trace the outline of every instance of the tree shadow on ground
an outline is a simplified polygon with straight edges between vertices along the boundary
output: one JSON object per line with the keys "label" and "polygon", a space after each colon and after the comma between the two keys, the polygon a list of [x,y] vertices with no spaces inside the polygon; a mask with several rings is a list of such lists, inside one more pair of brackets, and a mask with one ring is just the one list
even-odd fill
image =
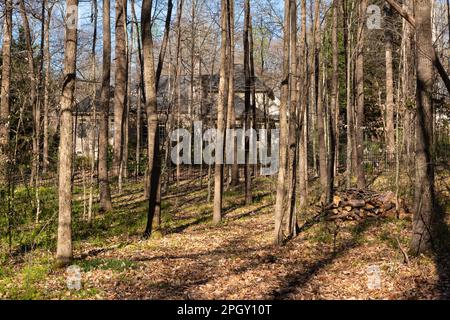
{"label": "tree shadow on ground", "polygon": [[255,215],[262,211],[264,209],[273,206],[272,204],[267,204],[262,206],[261,206],[253,210],[250,210],[246,212],[236,215],[228,217],[225,214],[224,218],[227,220],[225,221],[233,221],[241,219],[247,217]]}
{"label": "tree shadow on ground", "polygon": [[203,214],[196,218],[194,221],[183,224],[175,227],[165,228],[163,230],[163,234],[166,235],[178,233],[182,232],[188,228],[206,222],[211,219],[212,219],[212,215],[209,213],[205,214]]}
{"label": "tree shadow on ground", "polygon": [[[270,295],[272,299],[277,300],[289,299],[291,294],[293,294],[303,287],[320,271],[350,250],[359,246],[358,240],[363,234],[366,231],[372,226],[381,221],[376,219],[367,219],[360,222],[352,228],[353,232],[352,233],[353,235],[351,239],[345,241],[341,244],[334,248],[333,252],[329,253],[326,257],[318,260],[313,263],[308,265],[300,271],[291,272],[282,279],[282,286],[276,290],[273,291]],[[385,223],[384,219],[381,223]]]}

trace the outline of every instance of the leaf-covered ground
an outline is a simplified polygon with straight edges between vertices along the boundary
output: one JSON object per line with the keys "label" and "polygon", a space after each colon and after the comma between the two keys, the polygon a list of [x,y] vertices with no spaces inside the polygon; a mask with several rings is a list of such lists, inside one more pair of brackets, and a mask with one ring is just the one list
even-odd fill
{"label": "leaf-covered ground", "polygon": [[[401,248],[406,250],[410,236],[411,221],[382,219],[336,224],[317,219],[314,207],[300,218],[301,231],[299,236],[280,248],[272,246],[274,189],[273,181],[261,179],[257,183],[253,206],[246,206],[240,189],[226,191],[224,205],[226,213],[222,224],[216,227],[211,224],[211,204],[207,203],[206,183],[201,188],[198,180],[184,184],[163,199],[163,238],[144,240],[140,236],[145,225],[145,208],[139,184],[128,184],[122,196],[114,195],[115,211],[105,216],[97,217],[93,225],[78,232],[75,243],[75,264],[82,269],[82,290],[76,291],[67,289],[65,270],[54,268],[53,251],[37,249],[0,266],[0,298],[51,299],[437,299],[450,297],[450,261],[446,252],[430,257],[423,256],[406,263]],[[368,288],[369,266],[380,267],[381,288],[373,289]],[[448,226],[441,233],[449,235]]]}

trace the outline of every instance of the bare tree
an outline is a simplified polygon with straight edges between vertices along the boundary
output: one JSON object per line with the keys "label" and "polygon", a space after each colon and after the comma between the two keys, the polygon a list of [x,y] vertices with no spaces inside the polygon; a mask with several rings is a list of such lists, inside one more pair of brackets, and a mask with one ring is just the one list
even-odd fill
{"label": "bare tree", "polygon": [[74,94],[76,79],[77,30],[78,10],[78,0],[68,0],[67,3],[65,39],[64,54],[64,78],[60,103],[60,135],[59,158],[59,205],[58,228],[57,251],[57,260],[59,265],[63,266],[69,264],[72,259],[72,220],[71,216],[72,210],[72,183],[73,131],[73,119],[72,110],[74,99]]}
{"label": "bare tree", "polygon": [[432,155],[433,141],[433,104],[431,96],[434,82],[433,62],[428,55],[434,51],[432,40],[431,9],[431,0],[415,0],[415,15],[416,57],[417,61],[416,66],[417,79],[416,98],[416,146],[415,169],[416,174],[415,179],[415,199],[413,223],[413,230],[410,248],[411,252],[415,255],[426,252],[432,248],[432,230],[435,214],[434,199],[434,171]]}
{"label": "bare tree", "polygon": [[275,229],[274,240],[276,245],[280,245],[284,242],[283,227],[282,229],[284,214],[286,187],[286,173],[287,161],[288,129],[287,111],[289,95],[289,65],[290,43],[290,10],[291,0],[285,0],[284,21],[284,36],[283,59],[283,74],[281,92],[280,119],[280,146],[279,165],[275,211]]}
{"label": "bare tree", "polygon": [[149,189],[149,204],[146,229],[144,233],[144,237],[149,237],[154,232],[159,232],[159,221],[154,221],[155,215],[155,211],[160,210],[156,207],[161,205],[157,202],[159,185],[160,173],[159,146],[158,127],[157,99],[156,92],[156,86],[155,71],[153,49],[153,39],[151,31],[151,22],[152,0],[143,0],[141,12],[141,26],[143,49],[144,79],[146,95],[146,105],[148,138],[148,174],[150,179],[148,183]]}
{"label": "bare tree", "polygon": [[[226,0],[221,0],[221,17],[220,21],[221,31],[220,72],[219,91],[217,102],[217,131],[216,142],[225,138],[224,129],[225,112],[227,104],[227,89],[228,85],[227,80],[227,56],[226,58],[228,30],[227,26],[228,6]],[[222,160],[223,150],[219,150],[220,143],[216,143],[216,152],[214,179],[214,200],[213,223],[218,224],[222,218],[223,167]]]}
{"label": "bare tree", "polygon": [[116,0],[115,9],[116,14],[115,29],[115,73],[114,96],[114,132],[113,165],[113,173],[115,176],[119,176],[123,155],[123,136],[126,105],[127,79],[127,63],[126,30],[127,0]]}
{"label": "bare tree", "polygon": [[3,29],[2,63],[1,91],[0,94],[0,190],[3,190],[3,184],[5,184],[8,179],[7,167],[8,161],[9,128],[10,124],[10,101],[11,69],[11,52],[12,30],[12,9],[13,7],[12,0],[6,0],[5,3],[4,24]]}
{"label": "bare tree", "polygon": [[101,107],[99,123],[98,170],[100,194],[100,211],[112,211],[111,194],[108,173],[108,167],[107,163],[108,155],[109,135],[108,131],[109,125],[110,93],[111,63],[111,36],[110,13],[110,0],[103,0],[103,53],[102,76],[101,101]]}
{"label": "bare tree", "polygon": [[331,84],[330,115],[331,115],[329,124],[330,140],[330,144],[329,149],[330,151],[328,167],[328,172],[329,178],[327,186],[327,195],[326,193],[327,202],[329,202],[333,191],[334,183],[334,178],[337,173],[337,169],[339,164],[339,117],[340,113],[339,102],[339,54],[338,31],[338,25],[340,6],[340,0],[333,0],[333,6],[332,45],[332,71]]}
{"label": "bare tree", "polygon": [[[243,36],[244,58],[245,103],[244,119],[245,125],[245,130],[251,129],[250,120],[251,96],[251,88],[250,67],[250,54],[249,37],[249,27],[251,18],[250,11],[250,1],[246,0],[244,3],[244,31]],[[244,169],[245,185],[245,202],[248,206],[252,201],[251,186],[250,160],[249,143],[250,137],[246,137],[245,144],[245,165]]]}
{"label": "bare tree", "polygon": [[[394,120],[394,88],[393,55],[393,40],[392,27],[386,27],[385,30],[386,61],[386,122],[386,151],[389,156],[393,155],[395,151],[395,143]],[[392,18],[392,9],[388,4],[386,7],[386,18]]]}
{"label": "bare tree", "polygon": [[39,170],[39,146],[40,124],[40,108],[37,99],[38,99],[37,92],[37,84],[36,71],[34,63],[34,59],[30,26],[27,14],[24,0],[20,0],[19,7],[24,29],[26,46],[28,67],[28,74],[30,82],[30,94],[29,99],[33,117],[33,128],[32,151],[31,182],[37,182],[36,176]]}
{"label": "bare tree", "polygon": [[354,141],[355,145],[353,158],[354,162],[358,188],[364,189],[366,184],[363,163],[364,137],[364,104],[365,100],[364,89],[364,44],[366,27],[364,18],[367,10],[367,0],[361,0],[358,5],[359,15],[358,31],[356,49],[355,74],[356,97],[355,102],[355,123],[354,121],[355,128]]}

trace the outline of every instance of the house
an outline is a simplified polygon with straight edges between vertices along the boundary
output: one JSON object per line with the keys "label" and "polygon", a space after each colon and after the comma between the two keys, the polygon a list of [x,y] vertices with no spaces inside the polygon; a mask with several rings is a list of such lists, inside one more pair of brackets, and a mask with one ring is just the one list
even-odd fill
{"label": "house", "polygon": [[[182,75],[179,79],[179,91],[175,92],[173,77],[165,75],[161,76],[157,96],[158,108],[161,124],[161,131],[160,136],[165,136],[165,125],[169,115],[179,115],[180,126],[185,126],[191,120],[215,121],[217,114],[217,98],[220,77],[216,74],[195,76],[191,94],[191,75]],[[100,114],[101,107],[100,100],[100,90],[97,90],[95,99],[92,104],[92,95],[88,95],[77,101],[74,111],[75,141],[75,151],[77,155],[90,155],[94,145],[95,158],[97,148],[96,141],[92,142],[92,136],[98,137],[98,116],[96,126],[92,125],[94,117]],[[256,77],[255,82],[255,99],[257,126],[270,119],[274,122],[278,122],[279,102],[274,93],[262,80]],[[238,126],[243,124],[245,107],[245,84],[244,69],[242,65],[235,65],[235,113]],[[129,140],[132,144],[136,142],[137,131],[136,133],[138,85],[131,89],[129,116]],[[112,86],[109,117],[109,144],[113,145],[114,119],[114,90]],[[145,141],[146,134],[145,109],[142,104],[142,114],[141,118],[142,124],[141,141]],[[96,130],[94,136],[92,130]]]}

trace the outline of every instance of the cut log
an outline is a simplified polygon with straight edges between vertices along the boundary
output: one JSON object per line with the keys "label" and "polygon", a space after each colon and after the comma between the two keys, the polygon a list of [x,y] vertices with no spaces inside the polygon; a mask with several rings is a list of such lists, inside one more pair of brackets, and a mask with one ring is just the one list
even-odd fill
{"label": "cut log", "polygon": [[345,203],[345,206],[350,206],[354,208],[360,208],[365,206],[366,204],[367,203],[363,200],[353,199],[349,200]]}

